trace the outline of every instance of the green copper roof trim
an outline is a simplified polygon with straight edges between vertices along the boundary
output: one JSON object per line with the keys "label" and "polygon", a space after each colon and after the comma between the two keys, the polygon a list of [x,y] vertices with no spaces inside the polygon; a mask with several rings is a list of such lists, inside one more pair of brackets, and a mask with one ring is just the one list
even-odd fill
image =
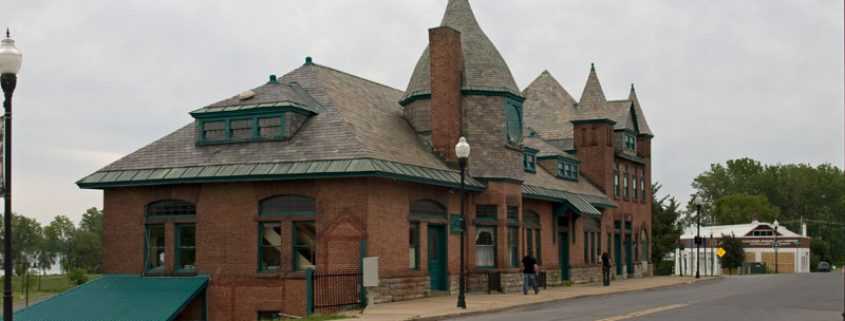
{"label": "green copper roof trim", "polygon": [[530,185],[522,185],[523,198],[556,202],[570,205],[572,208],[583,214],[600,216],[601,212],[596,207],[606,208],[609,204],[611,208],[616,206],[608,200],[604,200],[600,197],[568,192]]}
{"label": "green copper roof trim", "polygon": [[265,103],[259,104],[215,107],[204,107],[193,111],[189,114],[195,118],[209,118],[239,116],[245,116],[275,112],[297,112],[308,115],[314,115],[323,112],[322,108],[304,105],[292,102],[286,102]]}
{"label": "green copper roof trim", "polygon": [[[108,171],[98,171],[78,181],[77,185],[81,188],[92,189],[101,189],[118,187],[153,186],[183,184],[295,180],[364,177],[380,177],[431,185],[455,188],[460,187],[460,175],[458,171],[430,168],[377,159],[362,158],[362,159],[330,160],[250,164],[240,164],[184,167],[152,169]],[[472,178],[467,178],[466,185],[469,190],[480,191],[485,189],[485,185]]]}
{"label": "green copper roof trim", "polygon": [[[517,93],[507,89],[508,88],[494,88],[472,87],[463,87],[461,91],[463,95],[472,96],[500,96],[514,99],[520,102],[524,102],[526,99],[521,93]],[[431,90],[423,90],[411,93],[403,97],[399,102],[400,105],[405,106],[417,100],[427,99],[431,98]]]}
{"label": "green copper roof trim", "polygon": [[570,121],[574,124],[580,124],[599,123],[607,123],[611,125],[615,125],[616,121],[606,118],[592,118],[588,119],[578,119]]}

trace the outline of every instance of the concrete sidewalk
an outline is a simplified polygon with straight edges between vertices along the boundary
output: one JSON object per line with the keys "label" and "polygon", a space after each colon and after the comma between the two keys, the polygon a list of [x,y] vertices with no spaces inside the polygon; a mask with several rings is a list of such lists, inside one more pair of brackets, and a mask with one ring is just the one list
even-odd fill
{"label": "concrete sidewalk", "polygon": [[[456,307],[457,295],[445,296],[398,302],[379,304],[369,307],[361,314],[357,312],[352,312],[345,314],[354,317],[356,321],[393,321],[416,320],[437,320],[449,317],[488,313],[529,305],[581,297],[604,295],[695,283],[696,279],[689,277],[679,277],[667,276],[625,280],[613,282],[610,287],[603,287],[599,284],[576,285],[571,287],[550,287],[538,295],[517,293],[505,294],[467,294],[467,309],[463,310]],[[697,281],[708,280],[713,278],[702,278]]]}

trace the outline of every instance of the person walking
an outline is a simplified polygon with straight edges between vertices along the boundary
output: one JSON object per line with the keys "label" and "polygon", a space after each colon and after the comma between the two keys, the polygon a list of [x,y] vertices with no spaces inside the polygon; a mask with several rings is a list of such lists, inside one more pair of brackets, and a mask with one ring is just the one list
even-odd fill
{"label": "person walking", "polygon": [[603,279],[603,286],[609,286],[610,284],[610,275],[611,263],[610,258],[607,252],[603,252],[601,256],[602,269]]}
{"label": "person walking", "polygon": [[535,258],[530,255],[526,255],[522,260],[523,267],[523,291],[524,295],[527,295],[529,286],[533,288],[535,295],[539,293],[539,289],[537,279],[537,275],[539,272],[539,267]]}

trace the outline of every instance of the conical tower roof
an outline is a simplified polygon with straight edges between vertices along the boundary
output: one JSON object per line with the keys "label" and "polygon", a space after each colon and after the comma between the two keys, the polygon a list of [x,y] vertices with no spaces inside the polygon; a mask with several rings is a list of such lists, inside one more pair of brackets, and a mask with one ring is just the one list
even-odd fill
{"label": "conical tower roof", "polygon": [[[449,0],[441,25],[450,27],[460,32],[464,57],[464,80],[462,88],[466,89],[505,92],[520,96],[520,92],[505,61],[497,49],[479,26],[468,0]],[[403,100],[416,95],[431,94],[430,65],[430,55],[428,46],[424,51],[415,68],[404,96]]]}
{"label": "conical tower roof", "polygon": [[628,100],[630,100],[633,104],[635,111],[640,134],[654,136],[654,134],[651,130],[646,120],[645,115],[642,109],[635,90],[634,84],[632,84]]}
{"label": "conical tower roof", "polygon": [[591,69],[578,106],[579,111],[586,112],[598,111],[604,108],[604,104],[606,103],[606,98],[596,72],[594,64],[591,64]]}

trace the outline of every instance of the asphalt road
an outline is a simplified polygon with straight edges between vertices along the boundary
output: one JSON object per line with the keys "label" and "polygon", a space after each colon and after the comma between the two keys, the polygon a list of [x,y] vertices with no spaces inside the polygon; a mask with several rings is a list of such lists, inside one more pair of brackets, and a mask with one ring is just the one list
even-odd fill
{"label": "asphalt road", "polygon": [[782,321],[842,321],[844,286],[842,273],[790,274],[729,277],[690,285],[597,297],[577,299],[537,305],[503,312],[456,319],[462,321],[506,321],[514,320],[537,321],[670,321],[705,320]]}

